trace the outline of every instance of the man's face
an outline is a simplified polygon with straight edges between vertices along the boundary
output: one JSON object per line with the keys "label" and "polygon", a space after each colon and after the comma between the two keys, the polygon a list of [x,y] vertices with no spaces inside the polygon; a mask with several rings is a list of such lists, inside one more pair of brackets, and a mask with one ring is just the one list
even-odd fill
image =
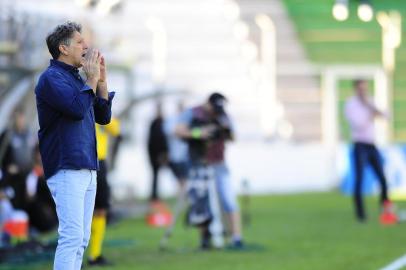
{"label": "man's face", "polygon": [[356,89],[357,95],[363,98],[365,98],[367,96],[368,92],[367,82],[366,81],[362,81],[358,83]]}
{"label": "man's face", "polygon": [[68,59],[70,64],[78,68],[81,67],[84,60],[84,57],[87,51],[88,47],[88,46],[81,34],[78,32],[74,32],[73,36],[70,41],[70,44],[67,46],[65,45],[68,55],[67,53],[67,57]]}

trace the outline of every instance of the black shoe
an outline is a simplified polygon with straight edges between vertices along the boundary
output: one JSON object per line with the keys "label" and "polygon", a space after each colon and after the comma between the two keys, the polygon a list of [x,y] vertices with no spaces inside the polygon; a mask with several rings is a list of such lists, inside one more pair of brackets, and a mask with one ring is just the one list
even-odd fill
{"label": "black shoe", "polygon": [[201,240],[200,246],[200,250],[211,250],[212,248],[211,239],[209,238],[205,238]]}
{"label": "black shoe", "polygon": [[88,261],[88,265],[91,266],[112,266],[113,264],[105,258],[102,256],[100,256],[95,259],[91,260],[90,258]]}
{"label": "black shoe", "polygon": [[356,220],[360,223],[363,224],[361,223],[366,223],[367,221],[367,220],[366,216],[356,216]]}
{"label": "black shoe", "polygon": [[198,248],[202,251],[207,251],[212,249],[212,245],[208,243],[201,243],[200,247]]}
{"label": "black shoe", "polygon": [[234,241],[226,247],[226,249],[231,250],[241,250],[245,249],[245,245],[243,241],[241,240],[236,240]]}
{"label": "black shoe", "polygon": [[212,247],[211,239],[211,235],[207,227],[205,231],[201,236],[200,246],[200,250],[210,250]]}

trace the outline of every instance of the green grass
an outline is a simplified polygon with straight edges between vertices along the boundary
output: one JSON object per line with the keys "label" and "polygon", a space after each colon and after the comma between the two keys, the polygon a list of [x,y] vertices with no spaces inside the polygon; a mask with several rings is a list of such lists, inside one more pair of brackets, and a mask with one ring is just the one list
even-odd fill
{"label": "green grass", "polygon": [[[358,19],[356,11],[359,1],[350,1],[350,16],[346,21],[342,22],[336,21],[332,15],[332,8],[335,0],[283,0],[286,6],[290,16],[294,23],[300,39],[302,42],[310,60],[318,64],[381,64],[381,28],[376,19],[370,22],[363,22]],[[405,109],[400,108],[406,108],[406,84],[404,78],[406,71],[406,19],[406,1],[402,0],[376,0],[372,1],[375,12],[396,10],[400,12],[403,18],[402,23],[403,32],[402,37],[403,42],[396,52],[396,70],[394,76],[394,115],[395,141],[400,142],[406,142],[406,116]],[[342,136],[344,139],[348,138],[348,129],[340,119],[342,130]],[[340,90],[346,91],[346,84],[340,84]],[[341,94],[340,98],[346,95]]]}
{"label": "green grass", "polygon": [[[108,228],[105,251],[106,256],[115,262],[115,267],[101,268],[99,269],[176,270],[205,270],[209,269],[256,270],[272,269],[295,270],[305,269],[314,270],[336,269],[357,270],[378,269],[406,253],[406,224],[387,227],[381,226],[378,222],[378,204],[376,198],[367,198],[369,221],[365,224],[358,224],[353,217],[351,198],[332,192],[330,193],[310,193],[293,195],[254,197],[251,202],[252,225],[244,229],[246,242],[262,248],[249,251],[220,251],[200,252],[196,251],[197,233],[193,228],[185,229],[180,223],[169,245],[169,252],[159,252],[157,246],[163,230],[148,228],[142,219],[132,219],[123,221]],[[0,269],[42,270],[51,268],[51,262],[9,266],[0,266]]]}

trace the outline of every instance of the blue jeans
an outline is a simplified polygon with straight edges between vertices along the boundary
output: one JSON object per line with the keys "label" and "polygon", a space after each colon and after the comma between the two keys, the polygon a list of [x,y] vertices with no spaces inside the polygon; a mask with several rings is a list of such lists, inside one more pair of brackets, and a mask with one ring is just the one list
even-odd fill
{"label": "blue jeans", "polygon": [[235,212],[239,210],[236,193],[235,192],[231,180],[228,168],[223,162],[217,163],[211,165],[214,171],[216,186],[221,203],[225,212],[227,213],[231,213]]}
{"label": "blue jeans", "polygon": [[87,169],[77,170],[67,170],[61,169],[55,175],[48,179],[47,183],[53,198],[56,206],[56,210],[59,222],[58,233],[58,242],[54,262],[54,270],[77,270],[81,269],[83,255],[90,239],[91,225],[94,207],[96,190],[97,184],[96,171]]}
{"label": "blue jeans", "polygon": [[366,218],[362,196],[362,190],[363,174],[365,165],[369,164],[375,172],[381,186],[381,204],[388,199],[387,185],[387,181],[384,172],[381,157],[375,145],[366,143],[354,142],[354,151],[355,175],[355,179],[354,200],[356,217],[361,221]]}

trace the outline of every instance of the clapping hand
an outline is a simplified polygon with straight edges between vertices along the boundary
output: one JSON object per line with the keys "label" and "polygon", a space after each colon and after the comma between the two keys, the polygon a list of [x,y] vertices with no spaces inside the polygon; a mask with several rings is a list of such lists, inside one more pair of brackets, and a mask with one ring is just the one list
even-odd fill
{"label": "clapping hand", "polygon": [[100,77],[97,86],[97,95],[107,100],[108,99],[107,80],[107,70],[105,62],[104,56],[100,55],[101,58],[100,63]]}
{"label": "clapping hand", "polygon": [[105,62],[104,56],[101,56],[100,67],[100,76],[99,83],[104,83],[106,82],[106,78],[107,72]]}
{"label": "clapping hand", "polygon": [[93,49],[89,49],[87,53],[86,54],[84,62],[82,63],[83,69],[86,75],[87,79],[87,84],[92,87],[93,90],[95,91],[97,87],[98,81],[100,80],[101,74],[101,60],[102,56],[100,54],[98,50]]}

